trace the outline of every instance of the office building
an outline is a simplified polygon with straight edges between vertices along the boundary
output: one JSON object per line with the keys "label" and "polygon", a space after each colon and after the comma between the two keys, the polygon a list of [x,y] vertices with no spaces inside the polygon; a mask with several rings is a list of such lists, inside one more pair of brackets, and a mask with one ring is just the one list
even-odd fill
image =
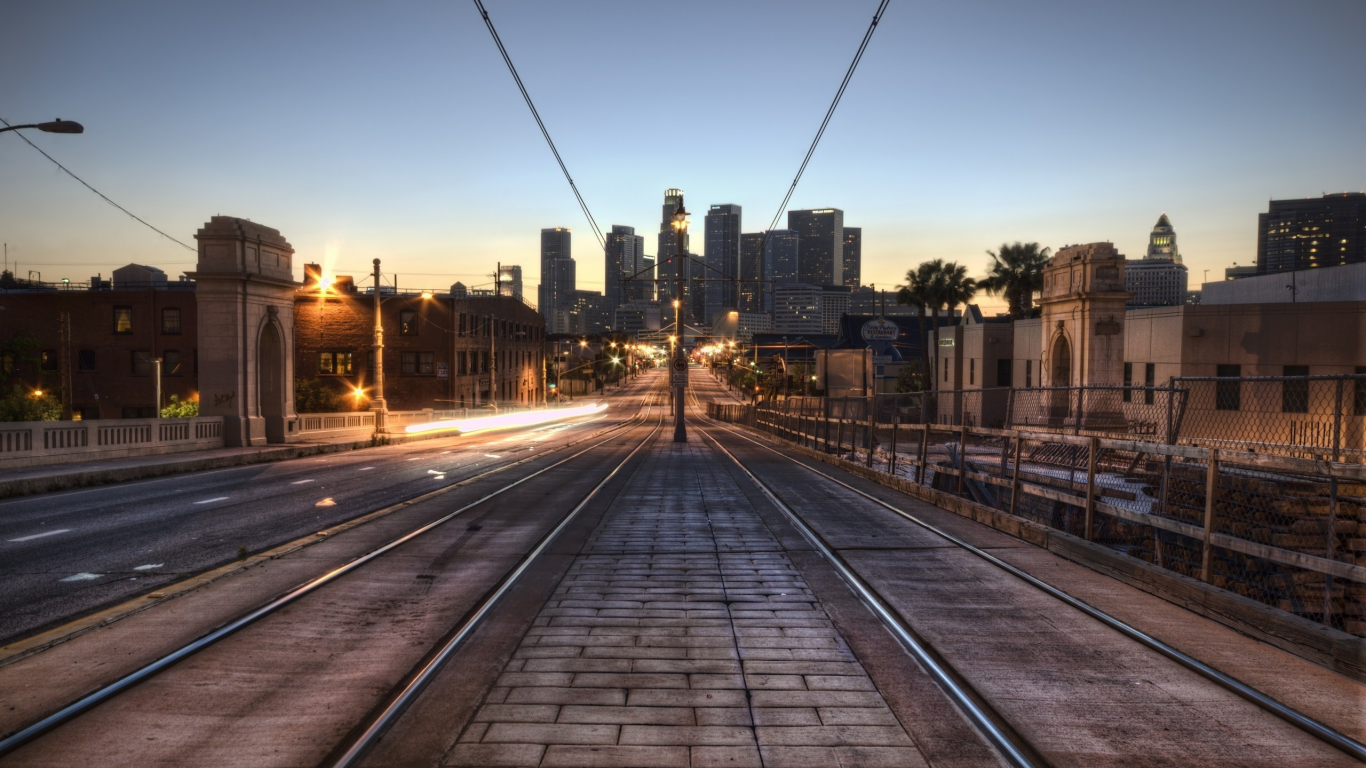
{"label": "office building", "polygon": [[571,230],[566,227],[541,229],[541,274],[538,292],[538,307],[549,328],[554,326],[556,311],[576,288],[575,262],[572,257]]}
{"label": "office building", "polygon": [[843,253],[844,241],[843,210],[827,208],[824,209],[788,211],[788,229],[796,233],[800,242],[799,281],[811,285],[843,285]]}
{"label": "office building", "polygon": [[570,293],[556,311],[554,333],[580,335],[603,333],[608,330],[611,318],[611,307],[601,292],[576,290]]}
{"label": "office building", "polygon": [[821,290],[821,334],[839,334],[841,317],[849,312],[850,300],[850,289],[846,286],[823,286]]}
{"label": "office building", "polygon": [[919,315],[919,309],[910,305],[900,305],[896,303],[897,293],[896,289],[877,289],[867,286],[861,286],[856,288],[851,288],[848,313],[855,315],[882,316],[891,317],[895,316],[906,317]]}
{"label": "office building", "polygon": [[519,300],[523,299],[523,287],[522,268],[518,265],[499,265],[498,272],[499,295],[511,296]]}
{"label": "office building", "polygon": [[1366,260],[1366,193],[1328,193],[1321,197],[1301,200],[1272,200],[1267,213],[1259,214],[1257,265],[1260,274],[1360,263]]}
{"label": "office building", "polygon": [[705,318],[709,321],[720,312],[735,309],[739,306],[737,291],[740,262],[742,207],[734,204],[716,204],[711,206],[705,217],[704,254],[706,281],[702,285],[705,296]]}
{"label": "office building", "polygon": [[822,290],[820,286],[802,283],[793,283],[774,287],[773,333],[793,336],[804,335],[820,335],[824,332]]}
{"label": "office building", "polygon": [[1239,266],[1236,265],[1225,269],[1224,280],[1233,280],[1257,276],[1257,266],[1255,265]]}
{"label": "office building", "polygon": [[852,288],[858,288],[861,284],[861,227],[845,227],[843,244],[843,285]]}
{"label": "office building", "polygon": [[765,311],[773,311],[774,307],[773,291],[776,287],[800,283],[801,239],[793,230],[772,230],[767,233],[768,237],[764,254],[766,274],[771,282],[765,286]]}
{"label": "office building", "polygon": [[629,287],[628,293],[634,301],[654,301],[656,297],[656,285],[654,281],[656,276],[656,261],[654,257],[644,254],[640,259],[639,274]]}
{"label": "office building", "polygon": [[[678,189],[666,189],[663,205],[656,257],[656,276],[663,281],[656,284],[656,295],[662,301],[671,301],[674,297],[675,265],[667,262],[678,252],[677,238],[672,225],[672,217],[683,202],[683,192]],[[690,251],[690,236],[686,231],[683,236],[682,250],[686,253]]]}
{"label": "office building", "polygon": [[1150,240],[1144,259],[1126,261],[1124,268],[1124,289],[1133,295],[1128,300],[1128,306],[1181,306],[1187,302],[1188,268],[1182,263],[1175,232],[1167,215],[1162,213],[1150,234]]}
{"label": "office building", "polygon": [[771,280],[771,266],[764,257],[764,235],[760,233],[746,233],[741,235],[740,246],[740,282],[739,310],[745,312],[759,312],[771,309],[766,280]]}
{"label": "office building", "polygon": [[632,226],[613,225],[605,237],[604,295],[609,307],[613,308],[632,299],[632,293],[641,289],[624,282],[641,269],[643,258],[643,237],[635,234]]}

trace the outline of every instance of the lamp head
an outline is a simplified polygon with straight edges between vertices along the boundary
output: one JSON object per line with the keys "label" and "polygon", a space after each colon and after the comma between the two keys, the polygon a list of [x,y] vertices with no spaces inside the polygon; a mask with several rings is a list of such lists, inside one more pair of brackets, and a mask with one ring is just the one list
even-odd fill
{"label": "lamp head", "polygon": [[58,117],[56,121],[41,123],[36,126],[42,131],[51,133],[72,134],[81,134],[84,130],[83,126],[79,123],[72,121],[65,121]]}

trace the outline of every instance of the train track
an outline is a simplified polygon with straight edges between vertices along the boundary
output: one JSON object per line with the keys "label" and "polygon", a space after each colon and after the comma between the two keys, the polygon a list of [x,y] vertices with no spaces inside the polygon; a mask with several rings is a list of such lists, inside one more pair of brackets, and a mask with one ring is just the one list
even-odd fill
{"label": "train track", "polygon": [[[616,440],[619,433],[646,426],[660,398],[654,388],[641,399],[641,413],[623,423],[599,431],[556,450],[591,441],[597,441],[568,456],[507,483],[344,564],[315,577],[284,594],[241,615],[218,628],[101,687],[54,712],[0,740],[0,758],[11,753],[47,733],[74,720],[221,641],[340,580],[359,569],[541,475],[568,464]],[[610,480],[655,437],[660,428],[657,422],[630,452],[618,462],[536,544],[517,564],[507,570],[471,613],[443,637],[440,645],[427,653],[419,667],[408,674],[373,718],[351,730],[360,735],[333,750],[329,765],[354,765],[390,726],[533,562]],[[462,481],[461,486],[532,460],[528,458],[498,466]],[[449,486],[400,503],[413,504],[456,486]],[[532,458],[543,458],[548,452]]]}
{"label": "train track", "polygon": [[1366,762],[1366,745],[1289,706],[1041,580],[913,514],[803,462],[732,427],[706,417],[693,389],[688,392],[698,419],[712,425],[706,428],[693,426],[709,440],[720,454],[728,458],[816,549],[929,674],[949,698],[1008,764],[1017,768],[1040,768],[1051,764],[1041,750],[1035,747],[980,691],[881,594],[864,579],[807,520],[788,503],[777,488],[759,477],[711,433],[715,429],[731,434],[865,500],[929,532],[1062,603],[1261,708],[1357,760]]}

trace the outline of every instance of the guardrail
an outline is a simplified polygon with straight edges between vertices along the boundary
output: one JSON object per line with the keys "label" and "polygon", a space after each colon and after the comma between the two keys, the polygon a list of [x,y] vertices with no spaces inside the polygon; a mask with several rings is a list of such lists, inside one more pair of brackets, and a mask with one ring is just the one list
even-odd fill
{"label": "guardrail", "polygon": [[1360,637],[1366,636],[1366,465],[1140,440],[915,422],[897,409],[828,407],[809,398],[754,406],[709,404],[707,414],[723,421],[742,423],[813,449],[835,454],[907,481],[959,496],[1105,546],[1121,553]]}
{"label": "guardrail", "polygon": [[120,419],[0,423],[0,467],[17,468],[189,451],[223,447],[223,417],[197,417],[186,419]]}

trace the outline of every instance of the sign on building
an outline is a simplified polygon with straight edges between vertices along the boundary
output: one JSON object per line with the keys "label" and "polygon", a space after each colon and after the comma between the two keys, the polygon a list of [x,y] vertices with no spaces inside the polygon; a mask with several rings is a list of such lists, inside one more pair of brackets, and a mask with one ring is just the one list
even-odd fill
{"label": "sign on building", "polygon": [[443,362],[436,364],[436,375],[438,379],[448,379],[448,364]]}

